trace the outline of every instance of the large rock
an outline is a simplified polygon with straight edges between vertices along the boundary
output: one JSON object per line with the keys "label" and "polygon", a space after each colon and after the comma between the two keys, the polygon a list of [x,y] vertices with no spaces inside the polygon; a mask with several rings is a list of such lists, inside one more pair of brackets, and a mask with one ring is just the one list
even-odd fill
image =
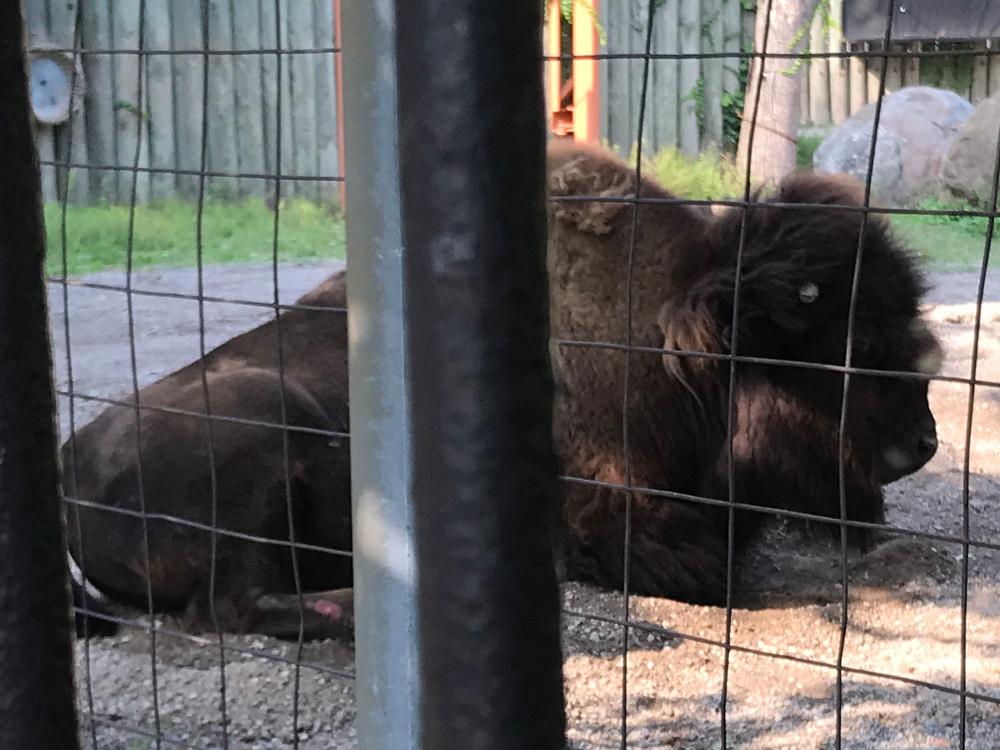
{"label": "large rock", "polygon": [[980,103],[973,114],[959,129],[949,146],[942,163],[941,176],[944,187],[955,196],[984,205],[990,200],[996,156],[998,129],[1000,125],[1000,91]]}
{"label": "large rock", "polygon": [[[969,101],[950,91],[921,86],[905,88],[884,98],[880,118],[872,179],[873,195],[879,201],[897,205],[913,205],[923,198],[936,194],[940,188],[939,174],[943,158],[958,129],[973,115],[974,107]],[[849,173],[864,181],[866,176],[871,145],[875,106],[873,102],[834,129],[816,150],[813,162],[816,169],[828,172]]]}

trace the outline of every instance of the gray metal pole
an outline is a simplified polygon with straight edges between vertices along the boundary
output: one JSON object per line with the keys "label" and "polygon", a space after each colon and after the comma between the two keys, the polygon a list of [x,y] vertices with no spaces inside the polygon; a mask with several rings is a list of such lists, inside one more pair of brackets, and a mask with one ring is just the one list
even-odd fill
{"label": "gray metal pole", "polygon": [[37,160],[28,95],[24,20],[20,1],[0,3],[0,148],[5,170],[0,182],[0,357],[0,748],[7,750],[72,750],[78,747],[72,668],[69,589],[56,446],[55,407],[43,269],[44,239]]}
{"label": "gray metal pole", "polygon": [[403,266],[397,136],[395,32],[395,12],[392,0],[368,0],[342,3],[344,94],[344,120],[348,261],[351,463],[353,500],[357,728],[361,750],[405,750],[419,747],[418,706],[418,650],[414,570],[409,411],[404,367],[407,348],[403,319]]}
{"label": "gray metal pole", "polygon": [[541,56],[542,2],[504,3],[493,0],[396,0],[401,181],[409,358],[407,376],[411,397],[413,476],[418,568],[422,749],[427,750],[558,750],[565,747],[559,599],[552,543],[557,528],[559,488],[552,432],[553,386],[549,355],[545,204],[545,135]]}

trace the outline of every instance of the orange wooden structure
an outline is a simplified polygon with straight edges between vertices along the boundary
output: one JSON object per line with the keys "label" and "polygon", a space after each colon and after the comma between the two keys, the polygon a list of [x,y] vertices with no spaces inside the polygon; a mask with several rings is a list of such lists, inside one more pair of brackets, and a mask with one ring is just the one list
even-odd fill
{"label": "orange wooden structure", "polygon": [[546,65],[546,91],[550,130],[558,136],[571,136],[578,141],[595,142],[600,139],[600,93],[599,61],[593,57],[598,54],[600,47],[598,31],[594,18],[599,8],[599,0],[574,0],[571,50],[562,50],[562,20],[559,0],[549,0],[545,34],[547,57],[556,58],[567,53],[572,55],[570,75],[563,84],[564,61],[550,58]]}

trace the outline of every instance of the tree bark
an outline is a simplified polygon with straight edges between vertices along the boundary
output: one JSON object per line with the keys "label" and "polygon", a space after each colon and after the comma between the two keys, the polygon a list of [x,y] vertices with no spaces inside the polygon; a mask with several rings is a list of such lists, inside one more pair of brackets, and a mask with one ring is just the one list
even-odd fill
{"label": "tree bark", "polygon": [[[741,170],[745,170],[749,162],[752,185],[773,185],[796,167],[796,146],[800,93],[800,79],[808,67],[792,58],[754,57],[750,66],[737,154],[737,160]],[[754,51],[769,54],[782,54],[804,51],[809,38],[808,27],[819,0],[760,0],[755,23]],[[755,120],[752,148],[750,141],[751,125]],[[760,86],[759,103],[756,107],[758,82]],[[761,78],[761,63],[766,67]],[[765,30],[767,37],[765,49]]]}

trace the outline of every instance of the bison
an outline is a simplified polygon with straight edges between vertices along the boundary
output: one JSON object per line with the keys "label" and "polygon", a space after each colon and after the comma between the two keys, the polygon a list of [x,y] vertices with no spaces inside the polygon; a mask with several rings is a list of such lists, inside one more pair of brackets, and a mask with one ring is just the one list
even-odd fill
{"label": "bison", "polygon": [[[792,176],[769,200],[756,200],[742,222],[739,208],[717,217],[707,210],[670,203],[642,204],[632,225],[636,174],[622,162],[601,150],[556,143],[549,152],[549,261],[554,370],[559,384],[553,429],[567,482],[560,556],[568,577],[615,588],[624,584],[625,488],[632,487],[629,579],[632,592],[714,604],[724,601],[728,509],[687,498],[727,499],[728,366],[737,250],[744,238],[738,338],[738,355],[841,365],[860,214],[830,207],[861,204],[857,186],[839,179],[809,175]],[[67,493],[84,501],[70,505],[70,551],[91,583],[112,599],[146,608],[184,612],[194,626],[295,635],[299,621],[298,588],[310,592],[303,611],[306,636],[329,635],[350,620],[351,550],[345,275],[338,272],[273,321],[241,335],[142,391],[138,427],[133,409],[111,406],[63,446]],[[763,363],[740,363],[735,380],[733,454],[736,500],[839,518],[838,437],[842,374]],[[846,431],[847,516],[878,523],[883,515],[882,485],[920,468],[936,451],[935,424],[928,407],[926,380],[854,375]],[[855,365],[930,373],[940,365],[941,349],[918,315],[923,284],[916,265],[877,218],[867,219],[854,341]],[[744,511],[737,515],[737,540],[751,539],[757,516]],[[649,179],[641,180],[641,197],[670,199],[670,193]],[[290,531],[304,547],[293,560],[287,542]],[[211,446],[204,413],[206,391],[211,413]],[[207,528],[225,528],[213,548]],[[148,544],[139,514],[141,484]],[[85,545],[73,533],[78,522]]]}
{"label": "bison", "polygon": [[[624,584],[626,515],[631,526],[628,584],[632,592],[714,605],[725,601],[729,508],[720,503],[688,501],[689,496],[722,502],[729,498],[729,404],[733,402],[732,469],[736,502],[840,518],[839,433],[843,378],[840,372],[759,362],[740,363],[730,395],[730,343],[736,339],[738,356],[826,365],[844,365],[850,296],[862,216],[863,193],[855,182],[841,177],[799,173],[786,179],[771,198],[732,210],[717,217],[703,208],[667,202],[674,196],[650,179],[641,180],[635,212],[636,172],[603,150],[563,143],[550,150],[549,264],[553,337],[562,342],[554,354],[560,393],[556,406],[555,431],[566,475],[566,572],[571,577],[618,589]],[[921,468],[937,451],[936,426],[927,402],[927,379],[853,375],[845,431],[846,518],[873,523],[884,521],[883,485]],[[942,348],[918,314],[925,285],[913,257],[895,242],[882,218],[870,216],[865,224],[851,364],[860,368],[933,373],[941,366]],[[760,524],[761,513],[739,512],[735,518],[736,544],[744,544]],[[743,236],[737,337],[732,330],[736,260]],[[625,487],[637,488],[627,515]],[[628,462],[623,449],[627,427]]]}

